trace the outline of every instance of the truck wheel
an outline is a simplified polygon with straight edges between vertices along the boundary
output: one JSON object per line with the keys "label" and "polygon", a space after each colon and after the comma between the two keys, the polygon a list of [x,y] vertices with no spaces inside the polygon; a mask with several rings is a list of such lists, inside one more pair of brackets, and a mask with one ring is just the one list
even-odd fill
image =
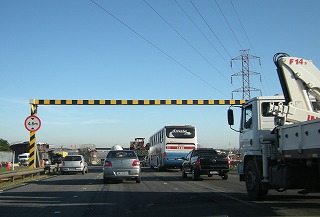
{"label": "truck wheel", "polygon": [[226,173],[221,176],[223,180],[227,180],[228,178],[228,173]]}
{"label": "truck wheel", "polygon": [[194,169],[192,169],[192,180],[196,181],[196,179],[197,181],[200,176],[198,172]]}
{"label": "truck wheel", "polygon": [[261,179],[259,175],[258,170],[254,162],[253,161],[249,161],[246,166],[245,171],[245,177],[246,187],[249,199],[252,200],[259,200],[264,199],[268,192],[268,190],[262,190]]}

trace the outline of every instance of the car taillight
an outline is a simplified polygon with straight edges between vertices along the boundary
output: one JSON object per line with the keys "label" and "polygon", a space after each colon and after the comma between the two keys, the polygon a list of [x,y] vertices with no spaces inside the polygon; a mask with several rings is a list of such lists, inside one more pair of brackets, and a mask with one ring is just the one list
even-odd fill
{"label": "car taillight", "polygon": [[140,161],[139,160],[135,160],[132,162],[132,166],[139,166],[140,165]]}
{"label": "car taillight", "polygon": [[163,153],[163,158],[166,158],[166,152]]}
{"label": "car taillight", "polygon": [[83,164],[82,159],[80,162],[80,166]]}
{"label": "car taillight", "polygon": [[105,161],[104,163],[104,167],[112,167],[112,163],[109,161]]}
{"label": "car taillight", "polygon": [[201,158],[197,158],[196,163],[196,165],[200,167],[201,166],[200,159]]}
{"label": "car taillight", "polygon": [[228,156],[227,158],[228,163],[229,167],[231,163],[231,160]]}

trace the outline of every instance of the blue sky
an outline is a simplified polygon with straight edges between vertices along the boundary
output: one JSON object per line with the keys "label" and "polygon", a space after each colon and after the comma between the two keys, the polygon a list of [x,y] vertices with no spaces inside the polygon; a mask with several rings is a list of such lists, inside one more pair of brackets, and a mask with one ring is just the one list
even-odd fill
{"label": "blue sky", "polygon": [[[263,95],[272,95],[282,93],[272,58],[276,52],[285,52],[290,55],[313,60],[316,66],[320,67],[319,44],[320,29],[317,23],[320,19],[320,2],[316,0],[305,1],[287,0],[280,1],[228,0],[174,1],[134,0],[94,0],[57,0],[53,1],[33,0],[28,1],[2,0],[0,4],[0,79],[1,83],[0,106],[0,137],[10,143],[29,140],[29,133],[24,127],[24,119],[30,115],[29,99],[231,99],[231,92],[241,87],[241,77],[234,77],[232,85],[230,81],[231,75],[241,71],[241,62],[236,60],[230,68],[230,60],[240,55],[240,50],[250,49],[250,55],[261,57],[261,67],[257,59],[251,59],[250,70],[262,73],[262,84],[257,76],[251,76],[251,86],[262,90]],[[98,147],[110,147],[116,143],[128,148],[130,141],[137,137],[148,137],[165,125],[181,125],[190,124],[197,127],[199,144],[204,147],[223,148],[238,147],[238,134],[230,130],[227,124],[226,113],[228,106],[38,106],[38,116],[42,122],[42,126],[36,134],[37,142],[47,142],[55,147],[88,144],[94,144]],[[242,94],[235,94],[233,99],[242,99]],[[259,94],[253,91],[252,96]]]}

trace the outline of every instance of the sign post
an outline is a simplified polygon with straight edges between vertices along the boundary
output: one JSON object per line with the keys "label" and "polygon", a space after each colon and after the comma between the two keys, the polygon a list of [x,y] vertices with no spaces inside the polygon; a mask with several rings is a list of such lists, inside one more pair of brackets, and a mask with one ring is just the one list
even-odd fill
{"label": "sign post", "polygon": [[29,164],[29,168],[36,168],[36,150],[37,152],[36,141],[35,132],[39,129],[41,125],[41,121],[40,120],[36,115],[37,107],[33,105],[32,104],[31,115],[26,118],[24,123],[25,127],[30,133],[29,154],[30,152]]}

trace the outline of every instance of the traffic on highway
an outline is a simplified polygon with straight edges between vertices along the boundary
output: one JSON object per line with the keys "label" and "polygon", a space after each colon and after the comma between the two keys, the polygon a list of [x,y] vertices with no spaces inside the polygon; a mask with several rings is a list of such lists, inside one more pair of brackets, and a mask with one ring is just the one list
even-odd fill
{"label": "traffic on highway", "polygon": [[141,167],[141,182],[137,183],[130,180],[113,180],[105,184],[103,180],[103,172],[102,165],[89,166],[89,173],[83,175],[79,173],[71,173],[67,175],[52,175],[44,179],[34,181],[1,191],[0,196],[0,204],[1,216],[19,217],[24,216],[28,217],[47,216],[142,216],[242,216],[320,216],[320,193],[301,194],[296,190],[289,190],[284,192],[270,191],[266,199],[259,201],[248,201],[244,183],[239,181],[239,176],[231,170],[228,180],[224,180],[217,176],[201,176],[197,181],[193,181],[191,177],[182,178],[180,169],[169,169],[161,171],[147,167]]}

